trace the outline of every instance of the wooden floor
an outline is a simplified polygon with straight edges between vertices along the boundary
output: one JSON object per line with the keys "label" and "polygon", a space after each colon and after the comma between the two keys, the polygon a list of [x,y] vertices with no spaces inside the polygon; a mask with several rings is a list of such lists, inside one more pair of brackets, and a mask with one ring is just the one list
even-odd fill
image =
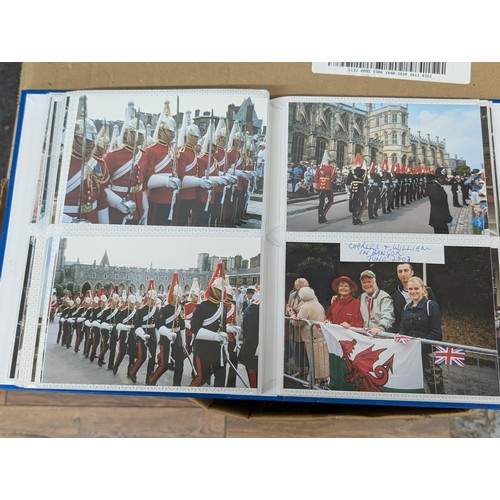
{"label": "wooden floor", "polygon": [[0,392],[0,437],[9,438],[29,437],[85,438],[104,437],[123,437],[146,438],[152,437],[205,438],[343,437],[347,438],[364,437],[461,437],[466,429],[479,427],[474,422],[479,421],[480,430],[474,430],[471,435],[489,437],[495,425],[495,412],[478,411],[466,412],[458,411],[428,410],[420,413],[416,410],[368,408],[363,409],[346,407],[329,407],[325,405],[275,405],[244,401],[193,400],[184,398],[58,393],[8,390]]}

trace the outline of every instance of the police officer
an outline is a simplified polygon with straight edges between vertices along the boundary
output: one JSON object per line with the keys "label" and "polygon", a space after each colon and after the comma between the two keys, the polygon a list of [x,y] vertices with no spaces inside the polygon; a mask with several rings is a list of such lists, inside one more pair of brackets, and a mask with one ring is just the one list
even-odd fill
{"label": "police officer", "polygon": [[433,227],[436,234],[449,234],[449,229],[448,225],[453,219],[449,210],[447,194],[443,186],[447,175],[446,168],[438,167],[435,172],[434,178],[428,186],[427,192],[430,203],[430,212],[429,225]]}

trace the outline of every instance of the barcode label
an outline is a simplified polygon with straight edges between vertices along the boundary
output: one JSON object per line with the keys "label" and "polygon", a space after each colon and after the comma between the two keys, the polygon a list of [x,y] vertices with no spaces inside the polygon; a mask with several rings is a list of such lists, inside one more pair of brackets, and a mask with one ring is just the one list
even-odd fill
{"label": "barcode label", "polygon": [[363,76],[426,81],[448,83],[459,83],[466,84],[470,83],[471,63],[429,62],[320,62],[311,64],[313,73]]}

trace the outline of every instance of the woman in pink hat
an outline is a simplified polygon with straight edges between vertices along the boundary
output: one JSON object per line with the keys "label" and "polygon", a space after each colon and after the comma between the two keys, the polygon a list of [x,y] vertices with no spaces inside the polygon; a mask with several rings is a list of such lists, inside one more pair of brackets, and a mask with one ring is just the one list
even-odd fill
{"label": "woman in pink hat", "polygon": [[332,281],[332,288],[337,294],[333,298],[330,306],[326,314],[326,322],[338,324],[346,328],[355,327],[363,327],[363,319],[360,310],[360,302],[353,295],[358,289],[356,283],[346,276],[341,276]]}

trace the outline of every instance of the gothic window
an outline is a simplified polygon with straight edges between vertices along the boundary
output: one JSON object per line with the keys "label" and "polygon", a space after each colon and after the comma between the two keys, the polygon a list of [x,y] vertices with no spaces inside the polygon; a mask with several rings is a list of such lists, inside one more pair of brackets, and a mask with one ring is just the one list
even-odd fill
{"label": "gothic window", "polygon": [[376,118],[376,126],[379,127],[380,125],[380,118],[378,115]]}
{"label": "gothic window", "polygon": [[317,138],[316,142],[315,159],[318,165],[319,165],[323,157],[324,152],[326,149],[326,139],[322,138]]}
{"label": "gothic window", "polygon": [[396,145],[398,144],[398,140],[397,133],[392,133],[392,145]]}
{"label": "gothic window", "polygon": [[386,133],[384,133],[384,144],[387,145],[389,144],[388,139],[388,134]]}
{"label": "gothic window", "polygon": [[392,121],[393,123],[397,123],[397,115],[398,114],[394,113],[392,115]]}
{"label": "gothic window", "polygon": [[338,141],[337,150],[337,157],[336,161],[338,166],[342,166],[346,164],[346,160],[345,153],[346,147],[345,143],[339,142]]}
{"label": "gothic window", "polygon": [[405,146],[406,144],[406,135],[404,132],[402,135],[402,145]]}
{"label": "gothic window", "polygon": [[292,139],[292,143],[291,162],[297,162],[302,161],[304,157],[304,144],[305,140],[304,136],[299,134],[295,134]]}

